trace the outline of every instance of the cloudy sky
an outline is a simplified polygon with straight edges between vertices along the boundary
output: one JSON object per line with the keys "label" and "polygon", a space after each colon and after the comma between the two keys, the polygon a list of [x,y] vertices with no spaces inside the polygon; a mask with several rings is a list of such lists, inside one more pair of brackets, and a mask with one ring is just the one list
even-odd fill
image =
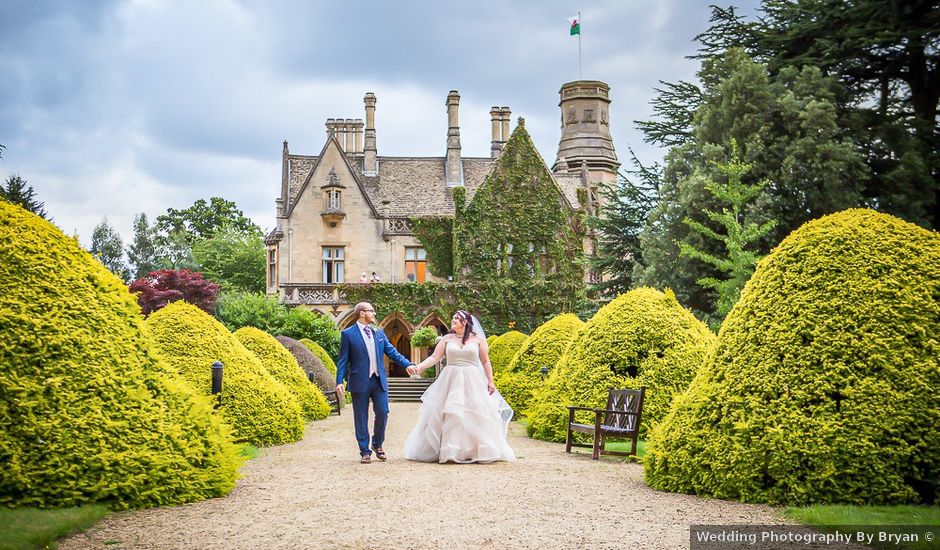
{"label": "cloudy sky", "polygon": [[[377,142],[379,155],[443,156],[447,129],[445,101],[448,90],[459,89],[461,137],[464,156],[489,156],[490,139],[489,107],[508,104],[515,118],[521,115],[546,161],[554,161],[559,136],[558,89],[562,83],[578,79],[578,39],[569,35],[566,18],[582,11],[583,78],[603,80],[611,85],[611,132],[621,161],[628,160],[631,146],[645,163],[661,160],[662,151],[644,144],[632,121],[650,117],[649,101],[658,82],[692,78],[698,63],[684,58],[697,48],[692,38],[707,27],[708,2],[696,0],[558,1],[486,0],[469,2],[153,0],[99,1],[0,0],[0,142],[6,146],[0,165],[2,179],[16,172],[32,185],[57,224],[68,233],[76,232],[87,247],[93,227],[105,216],[128,241],[133,217],[139,211],[154,217],[170,207],[185,208],[201,197],[221,196],[237,203],[262,229],[274,226],[274,199],[279,192],[281,142],[287,139],[292,153],[318,154],[324,142],[327,117],[362,118],[364,92],[377,94]],[[756,0],[735,0],[750,15]]]}

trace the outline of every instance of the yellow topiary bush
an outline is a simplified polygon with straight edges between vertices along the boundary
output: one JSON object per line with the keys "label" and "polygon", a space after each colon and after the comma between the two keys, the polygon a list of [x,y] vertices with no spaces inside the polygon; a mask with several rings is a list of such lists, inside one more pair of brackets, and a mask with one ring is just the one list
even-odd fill
{"label": "yellow topiary bush", "polygon": [[54,507],[103,502],[114,508],[145,507],[194,501],[224,495],[234,487],[241,460],[228,427],[211,412],[211,405],[149,351],[150,342],[143,332],[139,306],[122,282],[53,225],[20,208],[0,200],[0,465],[0,505]]}
{"label": "yellow topiary bush", "polygon": [[543,388],[545,383],[541,371],[542,367],[547,367],[550,371],[557,363],[570,343],[585,324],[575,315],[570,313],[556,316],[537,328],[523,344],[510,363],[497,380],[497,387],[511,407],[522,415],[533,395]]}
{"label": "yellow topiary bush", "polygon": [[493,371],[494,379],[500,375],[509,365],[513,357],[522,346],[528,337],[525,334],[518,331],[509,331],[495,338],[489,346],[489,357]]}
{"label": "yellow topiary bush", "polygon": [[658,489],[753,502],[801,505],[820,503],[872,504],[937,501],[940,467],[940,235],[872,210],[852,209],[808,222],[785,238],[775,250],[760,263],[722,327],[716,352],[650,439],[644,464],[647,482]]}
{"label": "yellow topiary bush", "polygon": [[305,338],[298,340],[317,356],[325,367],[335,379],[337,372],[337,366],[326,350],[314,341],[308,338]]}
{"label": "yellow topiary bush", "polygon": [[254,327],[243,327],[232,333],[240,342],[259,359],[266,369],[292,393],[299,403],[303,415],[308,419],[319,420],[329,416],[331,409],[324,395],[310,382],[292,354],[272,336]]}
{"label": "yellow topiary bush", "polygon": [[158,353],[184,376],[196,390],[204,395],[211,394],[211,366],[216,360],[224,363],[221,414],[234,426],[237,439],[260,446],[275,445],[297,441],[302,438],[304,423],[299,404],[287,388],[273,377],[256,357],[249,351],[220,323],[198,308],[179,300],[151,314],[146,321]]}
{"label": "yellow topiary bush", "polygon": [[639,288],[621,295],[603,307],[586,323],[550,375],[544,391],[534,397],[526,414],[530,420],[529,434],[536,438],[557,441],[565,440],[568,415],[567,405],[604,408],[609,388],[647,388],[639,436],[644,438],[649,428],[666,415],[674,395],[686,388],[714,345],[715,337],[706,326],[679,304],[671,291],[662,292],[649,288]]}

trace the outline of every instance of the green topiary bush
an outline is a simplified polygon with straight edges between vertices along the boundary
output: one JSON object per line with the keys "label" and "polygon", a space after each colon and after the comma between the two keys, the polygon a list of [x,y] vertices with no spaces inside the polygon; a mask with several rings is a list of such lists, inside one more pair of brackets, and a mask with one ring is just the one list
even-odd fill
{"label": "green topiary bush", "polygon": [[509,331],[495,338],[489,346],[489,357],[493,371],[494,379],[500,375],[509,365],[512,359],[521,347],[528,337],[524,334],[518,331]]}
{"label": "green topiary bush", "polygon": [[216,360],[224,363],[221,414],[234,426],[237,439],[261,446],[275,445],[297,441],[302,438],[304,423],[299,404],[287,388],[273,377],[256,357],[241,344],[221,323],[195,307],[181,301],[173,303],[149,316],[146,321],[159,355],[178,370],[198,392],[209,396],[211,392],[211,366]]}
{"label": "green topiary bush", "polygon": [[299,342],[308,348],[321,362],[334,379],[334,381],[337,371],[337,367],[331,356],[329,354],[324,348],[312,340],[307,338],[299,339]]}
{"label": "green topiary bush", "polygon": [[331,409],[324,395],[310,382],[292,354],[272,336],[258,329],[251,327],[244,327],[237,330],[234,335],[242,344],[258,358],[268,371],[292,393],[299,403],[303,415],[308,419],[319,420],[329,416]]}
{"label": "green topiary bush", "polygon": [[621,295],[603,307],[586,323],[550,375],[543,392],[534,397],[526,414],[530,420],[528,429],[531,436],[552,441],[565,440],[568,414],[567,405],[604,408],[609,388],[647,388],[639,436],[644,438],[649,428],[666,415],[674,395],[686,389],[709,352],[713,349],[715,337],[706,326],[679,304],[671,291],[662,292],[649,288],[639,288]]}
{"label": "green topiary bush", "polygon": [[537,328],[523,344],[510,363],[507,369],[502,372],[496,382],[498,389],[513,409],[523,415],[532,396],[545,386],[541,370],[544,366],[550,370],[556,365],[569,344],[585,324],[575,315],[570,313],[557,316]]}
{"label": "green topiary bush", "polygon": [[288,337],[283,336],[279,336],[275,339],[290,352],[294,357],[302,370],[306,373],[313,373],[313,383],[323,392],[327,392],[334,391],[336,387],[335,375],[331,375],[321,361],[310,349],[298,341]]}
{"label": "green topiary bush", "polygon": [[0,200],[0,465],[0,506],[63,507],[103,501],[113,508],[145,507],[194,501],[224,495],[233,489],[241,461],[229,430],[212,411],[211,406],[150,352],[137,300],[122,282],[53,225],[20,208]]}
{"label": "green topiary bush", "polygon": [[937,501],[940,478],[940,268],[940,235],[888,215],[856,208],[808,222],[788,236],[767,258],[763,258],[722,327],[716,352],[650,439],[644,464],[647,482],[655,488],[745,501],[801,505],[817,503],[869,504]]}

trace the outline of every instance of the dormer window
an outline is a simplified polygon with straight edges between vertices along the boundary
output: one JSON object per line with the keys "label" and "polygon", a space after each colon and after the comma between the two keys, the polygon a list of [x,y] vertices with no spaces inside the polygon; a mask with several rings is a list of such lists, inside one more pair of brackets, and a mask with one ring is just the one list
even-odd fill
{"label": "dormer window", "polygon": [[342,201],[341,197],[342,193],[339,189],[328,189],[326,192],[326,211],[342,211]]}
{"label": "dormer window", "polygon": [[342,204],[342,190],[346,188],[341,184],[334,167],[330,169],[327,180],[327,183],[321,187],[324,193],[325,200],[324,209],[320,216],[333,228],[346,217]]}

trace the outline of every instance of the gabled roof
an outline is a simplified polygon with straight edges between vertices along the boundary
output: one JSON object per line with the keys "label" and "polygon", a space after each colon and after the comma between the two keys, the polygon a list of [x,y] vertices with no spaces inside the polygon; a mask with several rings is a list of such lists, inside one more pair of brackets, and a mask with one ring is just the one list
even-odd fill
{"label": "gabled roof", "polygon": [[[322,159],[328,147],[332,146],[336,148],[347,167],[356,180],[355,183],[358,186],[374,217],[380,217],[371,198],[364,188],[357,172],[353,167],[348,156],[342,150],[335,136],[330,136],[324,145],[318,157],[306,157],[312,160],[312,165],[309,169],[302,183],[295,194],[291,194],[286,213],[289,217],[297,203],[297,198],[301,196],[306,188],[310,185],[310,181],[319,164],[319,159]],[[293,174],[289,174],[288,178],[291,190],[293,189],[293,182],[300,179],[293,177]],[[290,162],[291,170],[294,162]],[[289,154],[289,161],[291,157]]]}

